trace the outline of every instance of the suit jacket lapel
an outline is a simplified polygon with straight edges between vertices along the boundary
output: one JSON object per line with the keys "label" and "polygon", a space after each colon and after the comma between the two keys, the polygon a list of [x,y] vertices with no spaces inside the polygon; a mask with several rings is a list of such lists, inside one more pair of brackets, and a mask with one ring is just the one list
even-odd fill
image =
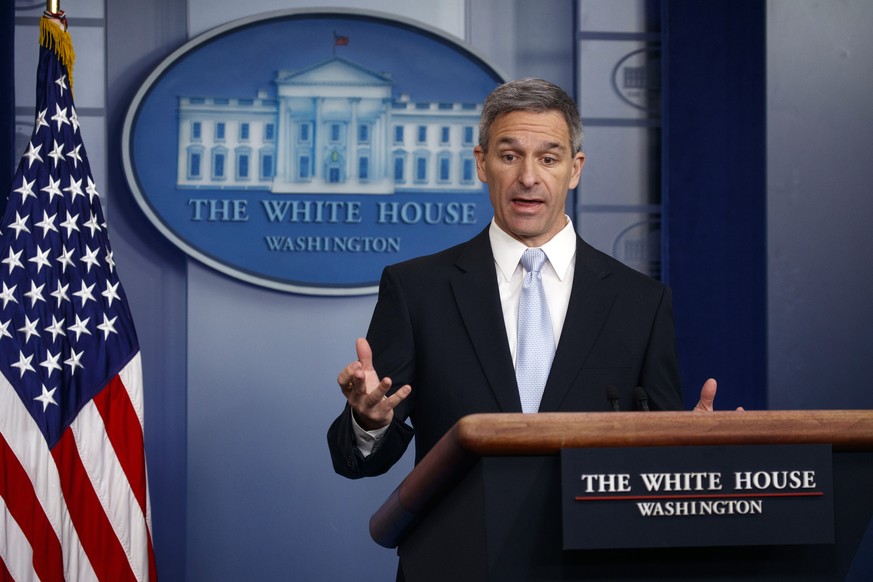
{"label": "suit jacket lapel", "polygon": [[507,412],[522,412],[515,375],[507,339],[495,273],[494,261],[487,228],[466,246],[456,262],[457,270],[451,281],[456,303],[493,393],[502,411]]}
{"label": "suit jacket lapel", "polygon": [[539,410],[543,412],[557,411],[565,395],[572,385],[594,344],[607,317],[615,295],[603,281],[609,274],[590,246],[577,236],[577,248],[574,279],[567,313],[558,346]]}

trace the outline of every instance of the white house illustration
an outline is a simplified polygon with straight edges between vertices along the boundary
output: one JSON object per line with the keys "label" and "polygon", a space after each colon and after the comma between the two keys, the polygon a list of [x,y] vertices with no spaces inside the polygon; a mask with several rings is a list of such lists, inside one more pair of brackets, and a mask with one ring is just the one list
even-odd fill
{"label": "white house illustration", "polygon": [[274,193],[389,194],[399,191],[462,193],[480,191],[472,149],[478,139],[478,122],[481,111],[481,103],[411,101],[407,94],[394,95],[394,82],[389,73],[377,73],[337,56],[299,71],[279,71],[274,78],[276,98],[261,90],[255,98],[179,97],[179,137],[177,187],[187,189],[269,190]]}

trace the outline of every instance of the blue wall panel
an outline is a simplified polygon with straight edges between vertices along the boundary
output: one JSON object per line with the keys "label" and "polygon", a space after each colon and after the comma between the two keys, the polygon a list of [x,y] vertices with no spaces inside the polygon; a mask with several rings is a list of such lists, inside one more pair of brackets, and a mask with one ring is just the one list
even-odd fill
{"label": "blue wall panel", "polygon": [[740,405],[752,409],[766,408],[766,85],[765,2],[756,0],[747,2],[668,0],[664,2],[664,155],[663,194],[665,198],[665,279],[673,289],[680,363],[687,404],[695,403],[700,385],[710,376],[719,380],[718,409],[729,409]]}

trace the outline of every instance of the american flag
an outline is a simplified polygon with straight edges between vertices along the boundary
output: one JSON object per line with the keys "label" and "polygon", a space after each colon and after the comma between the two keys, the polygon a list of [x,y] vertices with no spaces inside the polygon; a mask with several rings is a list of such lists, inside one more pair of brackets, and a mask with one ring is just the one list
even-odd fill
{"label": "american flag", "polygon": [[335,46],[349,46],[349,37],[344,35],[339,35],[334,31],[334,36]]}
{"label": "american flag", "polygon": [[0,580],[157,580],[152,544],[143,431],[143,396],[139,347],[127,302],[117,274],[96,187],[82,140],[71,89],[72,45],[64,24],[45,16],[41,19],[40,54],[37,75],[37,106],[33,134],[17,169],[0,229],[0,455]]}

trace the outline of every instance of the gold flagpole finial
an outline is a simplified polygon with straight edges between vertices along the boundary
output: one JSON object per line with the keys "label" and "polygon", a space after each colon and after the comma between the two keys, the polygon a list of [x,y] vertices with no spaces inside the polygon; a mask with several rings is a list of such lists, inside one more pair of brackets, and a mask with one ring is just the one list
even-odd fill
{"label": "gold flagpole finial", "polygon": [[66,15],[60,8],[60,0],[46,0],[46,9],[39,22],[40,32],[40,45],[55,52],[59,60],[67,69],[69,87],[71,92],[73,87],[72,73],[75,56],[70,36],[67,31],[67,22]]}

